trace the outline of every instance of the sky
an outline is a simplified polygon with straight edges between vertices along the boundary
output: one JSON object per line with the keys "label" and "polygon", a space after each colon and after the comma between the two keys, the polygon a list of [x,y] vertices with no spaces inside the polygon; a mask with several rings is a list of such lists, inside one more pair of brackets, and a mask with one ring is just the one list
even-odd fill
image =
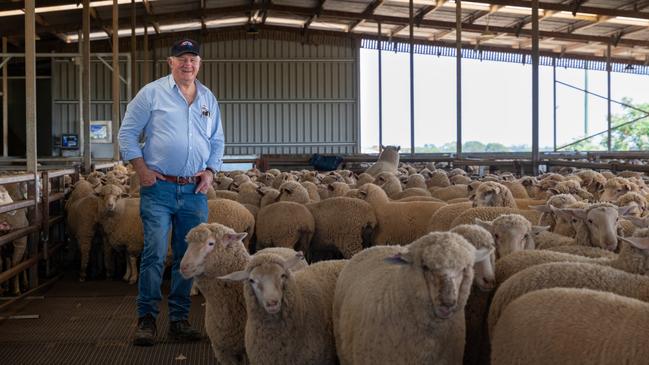
{"label": "sky", "polygon": [[[532,144],[532,65],[468,59],[462,59],[463,141],[495,142],[510,145]],[[415,145],[434,144],[438,146],[456,140],[456,61],[454,57],[414,54],[415,130]],[[409,54],[383,51],[382,56],[383,143],[410,147],[410,117]],[[587,130],[590,135],[607,129],[607,100],[589,95],[586,108],[585,93],[557,83],[557,145],[561,146],[585,135],[585,109],[588,113]],[[378,145],[378,51],[369,49],[361,49],[361,143],[363,152],[373,151],[372,146]],[[539,142],[541,147],[553,145],[553,82],[552,67],[540,66]],[[649,76],[614,73],[612,75],[612,99],[621,101],[622,97],[631,97],[635,103],[649,103]],[[557,80],[583,89],[586,81],[586,70],[557,67]],[[588,71],[588,90],[606,97],[607,91],[607,79],[605,71]],[[612,114],[622,113],[622,106],[612,103]]]}

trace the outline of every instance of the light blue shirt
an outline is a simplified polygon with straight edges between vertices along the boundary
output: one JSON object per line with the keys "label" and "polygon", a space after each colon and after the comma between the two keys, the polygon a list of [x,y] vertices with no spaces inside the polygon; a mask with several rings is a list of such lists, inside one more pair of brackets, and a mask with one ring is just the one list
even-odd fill
{"label": "light blue shirt", "polygon": [[[224,150],[224,137],[219,107],[216,98],[209,89],[196,80],[197,94],[193,103],[189,106],[171,74],[144,86],[128,105],[119,133],[120,150],[124,161],[142,157],[149,168],[165,175],[180,176],[192,176],[208,167],[220,172]],[[139,138],[144,131],[144,147],[139,146]]]}

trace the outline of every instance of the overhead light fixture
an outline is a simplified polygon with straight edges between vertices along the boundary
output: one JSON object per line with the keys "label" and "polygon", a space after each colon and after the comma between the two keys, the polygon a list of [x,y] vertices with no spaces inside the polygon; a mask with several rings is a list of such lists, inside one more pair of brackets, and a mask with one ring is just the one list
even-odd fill
{"label": "overhead light fixture", "polygon": [[245,24],[248,20],[248,18],[246,17],[236,17],[234,18],[228,18],[208,20],[206,21],[205,22],[206,27],[221,27],[235,25],[241,25]]}
{"label": "overhead light fixture", "polygon": [[608,19],[607,22],[611,23],[627,25],[648,26],[649,26],[649,20],[645,19],[636,18],[628,17],[622,17],[619,16]]}

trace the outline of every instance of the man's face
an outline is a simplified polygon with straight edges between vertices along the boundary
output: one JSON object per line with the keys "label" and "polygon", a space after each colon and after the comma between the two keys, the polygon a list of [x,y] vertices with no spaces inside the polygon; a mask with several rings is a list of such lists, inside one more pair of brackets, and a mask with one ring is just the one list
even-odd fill
{"label": "man's face", "polygon": [[201,61],[200,56],[190,53],[186,53],[178,56],[173,56],[169,58],[168,62],[171,69],[172,74],[175,79],[181,81],[191,82],[195,81],[197,75],[199,71]]}

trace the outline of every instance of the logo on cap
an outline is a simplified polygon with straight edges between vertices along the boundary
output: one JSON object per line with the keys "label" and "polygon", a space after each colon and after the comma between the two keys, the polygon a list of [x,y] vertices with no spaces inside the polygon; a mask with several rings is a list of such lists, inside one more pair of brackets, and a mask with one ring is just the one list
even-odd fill
{"label": "logo on cap", "polygon": [[189,41],[185,41],[180,44],[182,46],[193,46],[193,44]]}

